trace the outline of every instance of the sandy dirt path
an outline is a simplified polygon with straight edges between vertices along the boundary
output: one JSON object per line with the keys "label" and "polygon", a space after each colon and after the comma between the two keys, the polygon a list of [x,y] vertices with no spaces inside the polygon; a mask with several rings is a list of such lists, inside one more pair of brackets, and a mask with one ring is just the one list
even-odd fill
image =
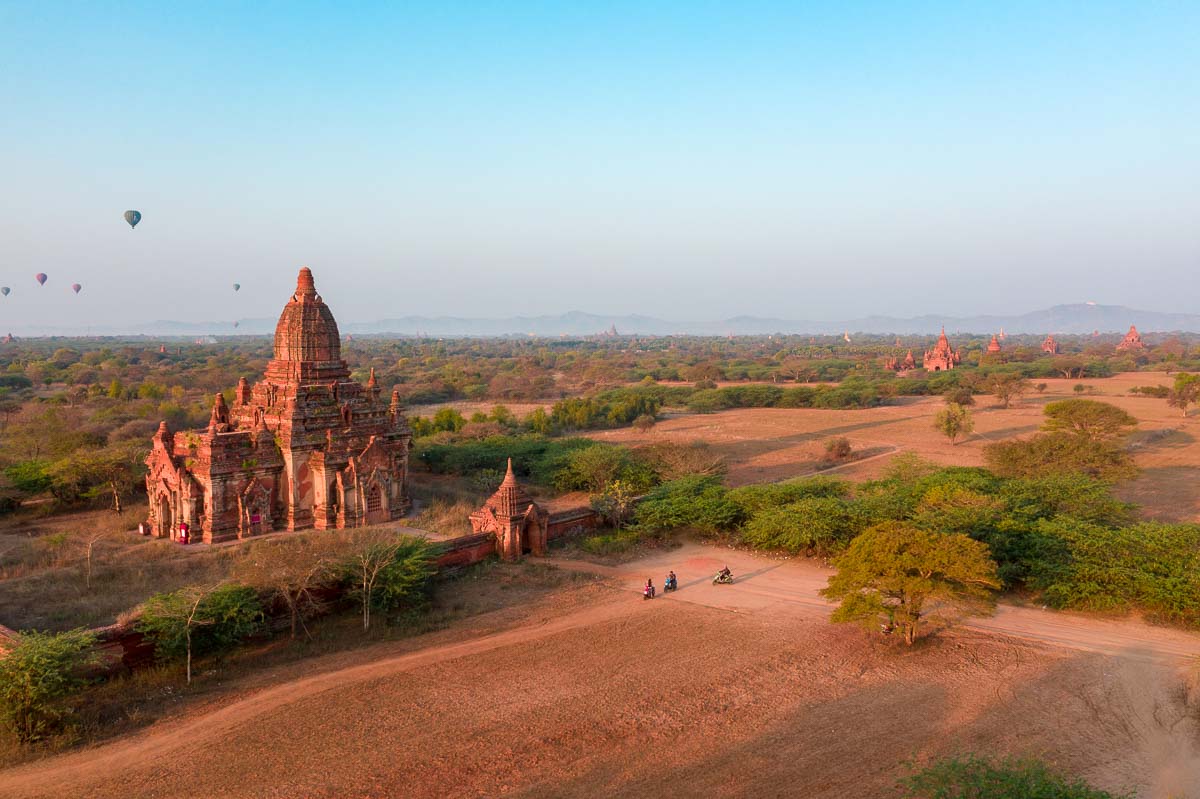
{"label": "sandy dirt path", "polygon": [[597,624],[636,612],[640,608],[624,601],[609,602],[558,618],[461,642],[386,658],[361,665],[320,674],[267,689],[236,701],[214,712],[179,723],[157,726],[124,740],[15,768],[0,775],[0,797],[87,795],[84,788],[102,774],[151,766],[184,748],[202,747],[208,741],[217,739],[257,716],[267,714],[283,706],[328,691],[386,676],[559,634],[565,631]]}
{"label": "sandy dirt path", "polygon": [[[831,614],[833,606],[818,594],[834,570],[806,559],[775,560],[740,550],[690,543],[682,547],[617,567],[599,566],[588,562],[554,559],[560,567],[594,572],[619,580],[621,587],[639,593],[647,578],[652,578],[660,592],[667,570],[675,569],[681,590],[658,597],[668,601],[684,601],[737,612],[753,611],[775,606],[787,606],[799,613]],[[993,617],[968,619],[962,625],[980,631],[1001,634],[1085,652],[1167,661],[1200,657],[1200,634],[1146,624],[1132,619],[1111,619],[1040,608],[999,604]],[[711,578],[723,565],[729,565],[735,576],[735,585],[712,585]]]}

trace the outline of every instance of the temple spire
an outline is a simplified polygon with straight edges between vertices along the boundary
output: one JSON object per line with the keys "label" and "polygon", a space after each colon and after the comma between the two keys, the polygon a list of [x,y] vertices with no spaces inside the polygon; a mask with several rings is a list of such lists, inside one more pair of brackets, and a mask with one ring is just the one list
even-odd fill
{"label": "temple spire", "polygon": [[297,296],[312,296],[316,294],[315,283],[311,270],[307,267],[301,267],[298,274],[296,292]]}

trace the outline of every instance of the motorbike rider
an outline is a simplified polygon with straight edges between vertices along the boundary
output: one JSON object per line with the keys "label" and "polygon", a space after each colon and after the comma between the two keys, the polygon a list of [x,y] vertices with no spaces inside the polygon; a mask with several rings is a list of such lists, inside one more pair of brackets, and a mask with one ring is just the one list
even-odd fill
{"label": "motorbike rider", "polygon": [[722,579],[731,579],[732,575],[731,571],[727,565],[722,568],[718,574],[718,577]]}
{"label": "motorbike rider", "polygon": [[655,590],[653,583],[651,578],[648,578],[643,593],[648,596],[654,596]]}
{"label": "motorbike rider", "polygon": [[674,589],[677,585],[677,577],[672,569],[667,576],[666,585]]}

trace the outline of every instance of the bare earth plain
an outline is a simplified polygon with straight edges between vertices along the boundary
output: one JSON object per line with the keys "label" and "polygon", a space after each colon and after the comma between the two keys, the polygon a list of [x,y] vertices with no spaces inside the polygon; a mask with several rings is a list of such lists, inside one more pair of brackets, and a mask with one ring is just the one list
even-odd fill
{"label": "bare earth plain", "polygon": [[[616,568],[551,558],[560,568],[598,573],[601,579],[428,635],[270,669],[125,738],[0,771],[0,797],[563,797],[626,796],[897,797],[897,781],[918,764],[949,754],[1034,755],[1105,790],[1136,791],[1141,798],[1200,797],[1200,635],[1142,624],[1003,604],[994,617],[943,630],[913,649],[890,645],[853,627],[830,625],[828,606],[817,594],[830,573],[815,561],[781,560],[695,543]],[[923,399],[866,411],[756,409],[667,418],[648,434],[607,430],[596,437],[632,443],[670,438],[707,440],[731,458],[730,482],[737,484],[798,476],[817,469],[823,438],[844,434],[867,457],[840,470],[853,480],[878,475],[896,451],[911,450],[939,463],[980,464],[985,441],[1034,432],[1045,401],[1073,395],[1074,381],[1047,381],[1051,388],[1007,410],[991,409],[985,397],[975,412],[978,435],[954,447],[930,429],[940,399]],[[1200,454],[1193,425],[1161,400],[1127,396],[1128,387],[1170,382],[1164,375],[1142,373],[1084,382],[1142,420],[1135,444],[1143,476],[1120,491],[1160,519],[1196,519]],[[669,567],[680,573],[681,591],[647,603],[637,589],[648,575],[658,582]],[[724,562],[739,576],[733,586],[712,586],[708,578]]]}
{"label": "bare earth plain", "polygon": [[[911,763],[959,752],[1036,755],[1105,789],[1138,790],[1141,797],[1200,797],[1200,693],[1193,670],[1200,636],[1120,620],[1106,620],[1017,607],[939,634],[913,650],[882,643],[859,629],[828,624],[828,607],[816,594],[829,572],[809,561],[782,561],[714,547],[692,544],[619,568],[559,560],[562,568],[601,572],[606,578],[507,614],[478,618],[462,627],[285,669],[126,738],[0,772],[0,795],[7,797],[478,797],[708,796],[892,797]],[[681,591],[646,603],[638,597],[639,582],[672,567],[681,575]],[[739,577],[733,586],[712,586],[709,577],[725,561]]]}

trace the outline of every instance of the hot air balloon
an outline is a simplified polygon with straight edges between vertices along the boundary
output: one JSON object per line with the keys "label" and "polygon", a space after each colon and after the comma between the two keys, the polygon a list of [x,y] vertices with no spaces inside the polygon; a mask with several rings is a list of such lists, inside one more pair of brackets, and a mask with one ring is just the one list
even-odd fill
{"label": "hot air balloon", "polygon": [[11,290],[10,287],[4,286],[6,287],[0,287],[0,293],[4,296],[8,296]]}
{"label": "hot air balloon", "polygon": [[74,293],[78,294],[81,290],[82,286],[80,285],[82,284],[74,283],[71,287]]}
{"label": "hot air balloon", "polygon": [[241,287],[239,283],[234,283],[233,285],[233,289],[235,292],[240,291]]}
{"label": "hot air balloon", "polygon": [[41,285],[45,284],[48,278],[48,276],[44,273],[38,273],[35,277],[36,281]]}
{"label": "hot air balloon", "polygon": [[124,214],[125,221],[130,225],[131,229],[136,227],[136,226],[140,221],[142,217],[141,213],[136,210],[127,210]]}

